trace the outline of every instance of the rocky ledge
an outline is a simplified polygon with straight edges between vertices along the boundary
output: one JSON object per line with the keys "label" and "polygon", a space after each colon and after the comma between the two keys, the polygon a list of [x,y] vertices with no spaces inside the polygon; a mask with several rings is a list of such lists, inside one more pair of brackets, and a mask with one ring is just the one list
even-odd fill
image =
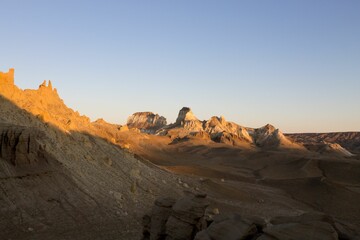
{"label": "rocky ledge", "polygon": [[281,216],[273,218],[269,220],[258,218],[245,218],[238,213],[228,214],[219,214],[218,209],[209,209],[209,203],[206,198],[206,194],[196,194],[187,192],[184,197],[177,200],[170,198],[160,198],[156,200],[151,212],[143,217],[143,240],[238,240],[242,239],[261,240],[301,240],[305,239],[320,240],[331,240],[360,239],[360,236],[354,231],[352,227],[344,224],[327,215],[315,212],[302,214],[297,216]]}

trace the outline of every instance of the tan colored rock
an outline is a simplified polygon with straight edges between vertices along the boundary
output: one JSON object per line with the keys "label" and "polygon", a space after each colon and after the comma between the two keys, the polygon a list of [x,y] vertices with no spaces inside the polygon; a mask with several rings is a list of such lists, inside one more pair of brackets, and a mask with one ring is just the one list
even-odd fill
{"label": "tan colored rock", "polygon": [[14,68],[10,68],[7,73],[1,72],[0,73],[0,86],[3,85],[14,85]]}
{"label": "tan colored rock", "polygon": [[269,124],[257,129],[254,129],[253,137],[255,142],[257,146],[264,148],[287,148],[300,149],[305,150],[305,148],[301,145],[294,142],[287,138],[280,130]]}
{"label": "tan colored rock", "polygon": [[119,129],[120,132],[124,132],[129,131],[129,129],[127,125],[122,125],[124,126],[120,126]]}
{"label": "tan colored rock", "polygon": [[135,128],[139,129],[143,132],[150,133],[154,133],[159,129],[163,127],[167,124],[166,120],[167,119],[162,116],[160,116],[151,112],[137,112],[130,116],[127,120],[127,125],[129,129]]}
{"label": "tan colored rock", "polygon": [[193,113],[190,108],[186,107],[183,107],[179,112],[178,116],[176,120],[176,124],[180,124],[185,121],[199,121],[195,115]]}

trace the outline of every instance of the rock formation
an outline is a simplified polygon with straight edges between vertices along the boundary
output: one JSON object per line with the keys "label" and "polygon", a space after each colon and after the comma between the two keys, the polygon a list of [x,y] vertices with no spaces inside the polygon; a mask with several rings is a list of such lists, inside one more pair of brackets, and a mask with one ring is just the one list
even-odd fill
{"label": "rock formation", "polygon": [[[201,121],[197,118],[189,107],[183,107],[179,112],[178,116],[174,124],[160,126],[160,124],[155,128],[153,122],[154,117],[150,117],[150,122],[148,116],[153,116],[153,113],[136,113],[129,117],[128,126],[131,127],[138,128],[149,133],[171,137],[176,142],[180,142],[185,139],[194,139],[194,138],[206,140],[210,139],[215,142],[245,148],[254,148],[258,147],[263,148],[277,148],[300,149],[304,149],[301,145],[294,142],[289,139],[277,129],[269,124],[263,127],[256,129],[241,126],[235,123],[226,121],[223,116],[219,117],[214,116],[206,121]],[[149,127],[151,130],[156,129],[156,131],[145,131]]]}
{"label": "rock formation", "polygon": [[182,125],[182,122],[189,121],[199,121],[195,116],[190,108],[186,107],[183,107],[179,112],[178,116],[176,120],[176,124],[178,124]]}
{"label": "rock formation", "polygon": [[254,135],[253,133],[254,141],[257,146],[268,148],[282,146],[280,147],[295,148],[301,149],[303,147],[298,144],[297,144],[286,137],[285,136],[280,130],[269,124],[268,124],[263,127],[256,129],[254,129]]}
{"label": "rock formation", "polygon": [[258,236],[260,236],[259,229],[261,229],[261,226],[258,226],[253,222],[247,219],[242,218],[239,214],[232,214],[230,215],[220,215],[216,216],[214,220],[209,227],[202,231],[197,234],[194,239],[197,240],[206,240],[210,239],[223,240],[251,239],[257,239]]}
{"label": "rock formation", "polygon": [[253,140],[246,128],[239,125],[231,122],[227,122],[223,116],[219,117],[214,116],[209,120],[205,122],[204,127],[204,131],[208,132],[213,140],[217,142],[227,143],[234,146],[253,143]]}
{"label": "rock formation", "polygon": [[175,127],[180,127],[188,131],[198,131],[202,130],[202,122],[199,120],[197,118],[193,113],[190,108],[186,107],[183,107],[179,112],[178,116],[174,125],[172,126]]}
{"label": "rock formation", "polygon": [[[0,83],[0,181],[1,198],[0,239],[55,239],[59,236],[69,239],[140,239],[140,216],[152,207],[151,203],[158,197],[151,214],[144,218],[144,237],[152,239],[219,239],[224,236],[228,239],[281,239],[286,237],[292,239],[338,239],[356,239],[357,235],[350,223],[359,226],[358,190],[359,162],[353,157],[346,158],[337,156],[330,160],[328,155],[323,156],[295,151],[272,151],[276,149],[293,147],[293,143],[277,129],[269,125],[258,129],[243,127],[235,123],[226,121],[224,117],[213,117],[208,121],[199,121],[188,108],[182,110],[176,123],[168,125],[155,115],[146,127],[163,126],[151,135],[142,133],[136,128],[108,123],[102,119],[93,122],[66,106],[50,82],[46,81],[35,90],[18,88],[3,74]],[[206,190],[209,194],[209,201],[221,210],[242,211],[264,217],[262,222],[240,214],[210,217],[205,195],[186,194],[182,199],[184,189],[198,192]],[[299,214],[312,210],[321,211],[334,217],[303,216]],[[296,215],[296,217],[272,217],[279,212],[285,215]],[[327,145],[332,149],[342,150],[338,145]],[[245,146],[256,151],[244,151]],[[148,124],[146,116],[141,122]],[[189,143],[179,141],[186,138]],[[163,197],[169,194],[173,199]]]}
{"label": "rock formation", "polygon": [[12,125],[6,124],[0,124],[0,158],[6,161],[14,166],[21,166],[34,164],[43,161],[47,161],[45,155],[44,146],[39,142],[44,139],[45,135],[40,133],[35,129]]}
{"label": "rock formation", "polygon": [[162,116],[160,116],[151,112],[137,112],[130,116],[127,120],[127,125],[130,129],[133,128],[137,128],[144,132],[150,133],[154,133],[159,129],[163,127],[167,124],[166,120],[167,119]]}
{"label": "rock formation", "polygon": [[171,198],[165,198],[157,199],[150,215],[145,215],[143,223],[143,239],[158,240],[230,240],[248,239],[269,240],[278,240],[291,239],[295,240],[310,239],[320,240],[325,239],[331,240],[350,239],[358,239],[359,235],[352,227],[342,223],[327,215],[315,212],[311,213],[305,213],[294,216],[280,216],[267,220],[255,217],[244,217],[237,213],[227,214],[217,214],[212,218],[208,218],[207,213],[207,204],[205,198],[206,195],[189,195],[176,201]]}
{"label": "rock formation", "polygon": [[0,72],[0,89],[3,96],[8,98],[12,96],[17,93],[18,88],[14,85],[14,74],[15,70],[12,68],[10,68],[8,72]]}
{"label": "rock formation", "polygon": [[197,194],[186,192],[185,196],[176,201],[171,198],[167,198],[157,199],[150,215],[145,215],[144,218],[145,219],[144,224],[143,239],[156,240],[164,239],[171,240],[183,240],[192,239],[195,237],[196,233],[206,228],[207,224],[205,218],[205,211],[209,203],[207,202],[205,194]]}
{"label": "rock formation", "polygon": [[316,152],[323,154],[327,154],[334,155],[349,157],[354,156],[354,154],[353,154],[339,144],[335,143],[329,143],[325,141],[320,141],[322,142],[314,142],[304,143],[304,145],[308,150]]}
{"label": "rock formation", "polygon": [[348,151],[356,153],[360,153],[360,132],[335,132],[331,133],[310,133],[286,134],[286,136],[292,139],[297,142],[302,143],[310,147],[314,147],[314,145],[321,145],[321,143],[338,144],[343,148]]}
{"label": "rock formation", "polygon": [[10,86],[14,85],[14,69],[12,68],[11,67],[7,73],[1,72],[0,73],[0,86],[3,85],[12,85]]}

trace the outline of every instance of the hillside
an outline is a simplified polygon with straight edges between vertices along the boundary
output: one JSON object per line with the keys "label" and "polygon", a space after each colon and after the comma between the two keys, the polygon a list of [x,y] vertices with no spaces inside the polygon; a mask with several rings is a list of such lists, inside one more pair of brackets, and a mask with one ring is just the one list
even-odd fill
{"label": "hillside", "polygon": [[305,133],[291,134],[287,134],[285,135],[291,138],[295,141],[302,143],[321,142],[336,143],[347,149],[356,153],[360,153],[360,132],[334,132],[330,133]]}
{"label": "hillside", "polygon": [[55,239],[61,235],[65,239],[138,239],[141,233],[137,230],[141,223],[141,218],[144,211],[150,207],[155,198],[165,193],[175,196],[182,194],[181,186],[177,187],[176,177],[157,168],[141,162],[131,153],[125,151],[115,144],[116,131],[106,131],[99,124],[91,123],[88,118],[79,114],[66,106],[50,83],[42,83],[37,90],[22,90],[14,85],[14,71],[0,74],[0,177],[2,193],[0,199],[1,216],[8,216],[0,219],[0,239]]}
{"label": "hillside", "polygon": [[[1,216],[0,239],[141,239],[143,216],[154,208],[152,203],[160,197],[177,199],[191,192],[198,196],[207,196],[206,210],[229,214],[236,213],[243,217],[254,219],[270,227],[275,220],[308,216],[313,224],[307,227],[310,233],[322,231],[318,217],[331,220],[330,239],[355,239],[360,231],[359,209],[360,193],[360,163],[356,156],[344,154],[347,150],[336,144],[325,142],[318,146],[318,138],[301,141],[293,135],[284,135],[280,130],[269,124],[259,128],[244,127],[236,123],[226,121],[224,117],[213,117],[208,120],[199,120],[189,107],[182,108],[175,123],[167,124],[165,117],[149,112],[139,112],[130,116],[126,125],[108,123],[102,119],[91,122],[88,118],[67,107],[50,81],[45,81],[35,90],[18,88],[14,83],[14,70],[0,74],[0,188],[1,192],[0,201]],[[356,135],[351,135],[356,147]],[[296,229],[296,233],[301,237],[301,229]],[[187,216],[186,210],[181,216]]]}

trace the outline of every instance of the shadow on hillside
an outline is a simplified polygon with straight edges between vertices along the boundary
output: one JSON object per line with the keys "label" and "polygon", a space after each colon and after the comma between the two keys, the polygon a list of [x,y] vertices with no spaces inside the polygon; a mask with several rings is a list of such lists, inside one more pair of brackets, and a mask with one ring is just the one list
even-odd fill
{"label": "shadow on hillside", "polygon": [[0,95],[0,129],[4,132],[0,132],[0,207],[1,211],[0,224],[0,239],[56,239],[60,238],[65,239],[139,239],[142,214],[151,207],[155,195],[179,194],[174,189],[160,182],[170,174],[158,169],[152,169],[142,164],[130,154],[123,150],[108,139],[85,132],[70,131],[67,133],[26,111],[4,97]]}
{"label": "shadow on hillside", "polygon": [[[0,112],[6,116],[0,115],[0,122],[12,123],[45,132],[45,136],[34,134],[33,140],[38,142],[38,147],[33,154],[45,157],[47,161],[26,161],[22,164],[13,164],[13,159],[0,159],[0,192],[0,208],[4,217],[0,217],[0,239],[53,239],[61,236],[66,239],[140,239],[140,219],[145,211],[150,209],[155,196],[177,194],[176,189],[165,171],[150,168],[142,164],[111,141],[114,136],[99,136],[86,132],[71,131],[67,133],[24,110],[0,95]],[[286,206],[289,199],[294,199],[313,209],[319,210],[360,226],[358,201],[360,201],[360,164],[354,160],[336,161],[325,159],[304,159],[299,156],[293,159],[279,152],[275,153],[262,151],[249,155],[248,159],[243,158],[222,148],[204,152],[200,161],[197,155],[202,148],[183,149],[185,154],[196,159],[200,170],[209,169],[209,158],[213,158],[219,179],[224,178],[224,182],[216,183],[214,192],[218,193],[227,187],[232,196],[235,188],[230,184],[245,183],[239,178],[228,182],[230,174],[236,174],[236,178],[244,174],[251,176],[253,170],[258,179],[248,186],[254,186],[261,192],[263,185],[272,187],[278,192],[259,204],[259,208],[272,208],[272,198],[283,201]],[[14,154],[24,155],[31,152],[27,144],[18,140],[13,142],[14,146],[11,150]],[[247,192],[239,187],[240,194],[235,196],[243,203],[253,192]],[[15,147],[19,144],[24,144],[20,149]],[[227,200],[227,191],[222,197]],[[236,150],[237,155],[244,153]],[[220,153],[222,158],[216,158]],[[201,166],[201,159],[205,165]]]}

